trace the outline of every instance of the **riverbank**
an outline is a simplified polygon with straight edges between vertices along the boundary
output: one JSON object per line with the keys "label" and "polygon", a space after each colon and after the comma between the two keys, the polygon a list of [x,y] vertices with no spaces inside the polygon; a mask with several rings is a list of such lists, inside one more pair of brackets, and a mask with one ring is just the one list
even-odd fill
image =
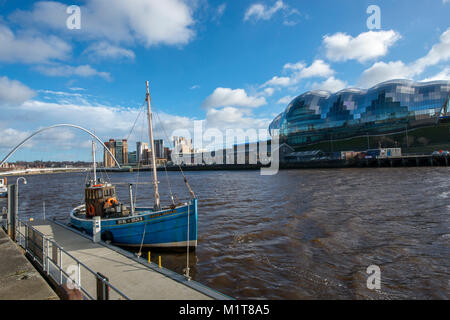
{"label": "riverbank", "polygon": [[85,172],[90,170],[90,168],[39,168],[37,169],[27,169],[23,170],[5,171],[4,172],[0,171],[0,176],[23,176],[30,175],[51,174],[59,173],[78,172]]}
{"label": "riverbank", "polygon": [[[280,170],[293,169],[312,169],[355,168],[384,167],[413,167],[436,166],[448,166],[450,163],[450,156],[416,155],[406,155],[401,157],[362,159],[357,158],[346,160],[339,159],[337,160],[318,160],[308,161],[286,162],[282,162],[278,165]],[[212,171],[235,170],[258,170],[266,166],[259,164],[217,164],[211,165],[201,164],[199,165],[185,165],[181,166],[183,171]],[[148,167],[139,168],[130,167],[126,168],[101,168],[108,172],[124,172],[145,171],[151,171],[152,169]],[[171,166],[157,168],[158,171],[180,171],[178,166],[173,165]]]}

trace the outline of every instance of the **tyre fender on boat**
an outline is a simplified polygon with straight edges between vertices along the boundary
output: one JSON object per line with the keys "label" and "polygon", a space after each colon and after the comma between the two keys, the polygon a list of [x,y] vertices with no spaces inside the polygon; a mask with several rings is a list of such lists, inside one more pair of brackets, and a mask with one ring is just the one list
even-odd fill
{"label": "tyre fender on boat", "polygon": [[88,208],[87,212],[89,216],[93,217],[95,213],[95,209],[93,205],[94,204],[90,204],[88,207]]}

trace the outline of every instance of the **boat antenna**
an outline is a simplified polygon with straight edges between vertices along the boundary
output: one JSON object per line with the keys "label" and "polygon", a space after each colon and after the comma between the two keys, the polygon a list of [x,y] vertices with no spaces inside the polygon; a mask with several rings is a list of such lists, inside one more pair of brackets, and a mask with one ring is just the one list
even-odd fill
{"label": "boat antenna", "polygon": [[96,141],[92,140],[92,152],[93,166],[94,184],[98,183],[97,182],[96,162],[96,147],[95,142]]}
{"label": "boat antenna", "polygon": [[146,95],[147,107],[147,112],[149,132],[149,137],[151,150],[152,160],[153,175],[153,179],[155,198],[155,202],[154,206],[155,210],[159,210],[160,208],[160,197],[158,187],[156,160],[154,142],[152,122],[152,117],[150,100],[149,85],[149,81],[146,81],[146,87],[147,91]]}

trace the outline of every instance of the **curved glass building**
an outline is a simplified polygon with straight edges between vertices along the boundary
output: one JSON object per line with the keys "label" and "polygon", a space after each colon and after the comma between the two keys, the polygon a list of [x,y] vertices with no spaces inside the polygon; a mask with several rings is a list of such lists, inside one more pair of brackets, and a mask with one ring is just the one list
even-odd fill
{"label": "curved glass building", "polygon": [[[345,89],[333,94],[326,91],[312,91],[304,93],[291,101],[283,113],[277,116],[269,126],[270,135],[279,134],[281,140],[298,149],[326,149],[330,146],[335,152],[339,149],[365,149],[383,144],[387,146],[410,147],[436,143],[450,144],[449,113],[448,103],[450,92],[450,81],[436,81],[424,83],[419,83],[408,80],[394,80],[381,83],[367,90],[355,89]],[[445,127],[440,134],[432,129],[437,127]],[[429,133],[417,131],[421,128],[428,128]]]}

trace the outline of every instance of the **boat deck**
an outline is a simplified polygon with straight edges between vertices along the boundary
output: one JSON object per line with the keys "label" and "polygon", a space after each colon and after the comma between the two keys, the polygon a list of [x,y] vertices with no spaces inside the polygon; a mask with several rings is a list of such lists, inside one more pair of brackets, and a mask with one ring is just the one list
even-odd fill
{"label": "boat deck", "polygon": [[[230,298],[195,281],[187,281],[183,276],[164,268],[160,268],[155,264],[137,261],[133,254],[119,248],[103,243],[94,243],[91,239],[76,231],[49,220],[37,220],[28,224],[46,236],[51,238],[73,256],[78,259],[89,268],[106,276],[115,287],[132,299],[165,300],[195,300],[228,299]],[[94,292],[96,284],[93,280],[91,283],[83,284],[90,291]]]}

